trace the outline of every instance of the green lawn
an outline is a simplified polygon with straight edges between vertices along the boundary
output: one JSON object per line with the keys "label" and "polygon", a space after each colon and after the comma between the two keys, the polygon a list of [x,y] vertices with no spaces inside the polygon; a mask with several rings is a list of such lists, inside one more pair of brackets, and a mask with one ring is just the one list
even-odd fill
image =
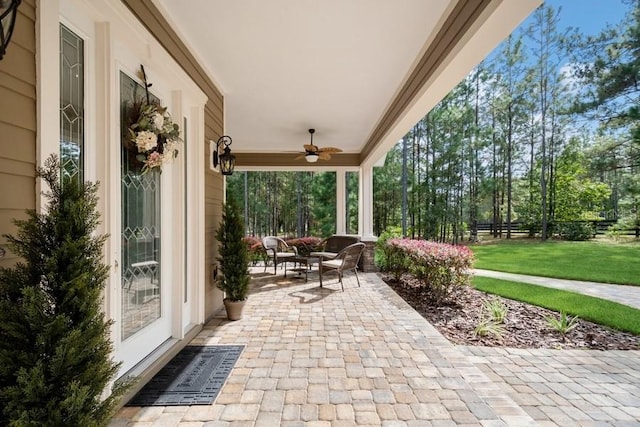
{"label": "green lawn", "polygon": [[555,241],[544,242],[527,240],[514,240],[495,243],[470,246],[476,258],[474,265],[475,268],[559,278],[623,284],[640,285],[640,243],[610,243],[598,241],[577,242]]}
{"label": "green lawn", "polygon": [[474,277],[473,282],[474,287],[482,291],[554,310],[559,312],[564,311],[569,314],[577,316],[582,319],[638,335],[640,335],[640,310],[613,302],[562,290],[483,277]]}

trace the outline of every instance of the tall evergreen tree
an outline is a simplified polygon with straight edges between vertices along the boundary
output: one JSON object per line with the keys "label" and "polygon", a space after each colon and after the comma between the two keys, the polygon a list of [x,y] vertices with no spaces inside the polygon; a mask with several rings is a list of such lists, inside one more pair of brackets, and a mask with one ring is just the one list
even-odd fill
{"label": "tall evergreen tree", "polygon": [[596,36],[583,37],[581,47],[577,52],[573,68],[574,76],[578,78],[581,86],[573,106],[573,112],[588,114],[590,118],[599,119],[604,125],[617,127],[631,124],[636,141],[640,142],[640,87],[637,80],[640,73],[640,0],[632,0],[627,22],[615,28],[607,28]]}
{"label": "tall evergreen tree", "polygon": [[539,161],[539,182],[541,229],[541,240],[546,240],[552,231],[550,226],[553,222],[554,201],[555,163],[557,155],[562,150],[559,112],[566,110],[562,103],[567,97],[567,88],[563,81],[564,76],[561,69],[566,55],[567,40],[572,36],[568,31],[560,32],[558,26],[560,9],[556,11],[552,6],[542,5],[535,12],[533,21],[528,34],[532,43],[531,48],[531,57],[535,62],[532,70],[534,86],[533,91],[537,100],[537,108],[531,112],[536,115],[537,133],[539,143],[536,157]]}
{"label": "tall evergreen tree", "polygon": [[311,192],[313,199],[311,213],[315,221],[310,230],[312,235],[324,237],[336,233],[336,174],[332,172],[319,172],[314,175]]}
{"label": "tall evergreen tree", "polygon": [[93,236],[99,221],[99,215],[96,211],[98,185],[67,180],[61,183],[59,176],[60,164],[53,155],[37,173],[51,189],[46,195],[49,203],[45,212],[28,211],[28,219],[14,221],[18,228],[17,236],[6,236],[11,250],[23,259],[12,268],[0,269],[0,424],[22,426],[99,426],[107,424],[125,387],[117,385],[106,399],[102,399],[103,392],[118,372],[119,365],[111,360],[112,346],[109,337],[110,322],[105,320],[102,308],[102,295],[109,268],[102,262],[102,249],[106,236]]}

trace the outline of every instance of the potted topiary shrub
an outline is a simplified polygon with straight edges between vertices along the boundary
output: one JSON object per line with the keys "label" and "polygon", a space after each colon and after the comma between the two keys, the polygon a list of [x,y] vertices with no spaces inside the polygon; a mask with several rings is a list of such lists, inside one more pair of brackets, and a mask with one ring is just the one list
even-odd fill
{"label": "potted topiary shrub", "polygon": [[110,269],[103,261],[103,245],[108,236],[95,234],[99,222],[97,184],[60,177],[60,163],[55,155],[47,159],[43,168],[38,168],[37,175],[49,186],[47,208],[41,212],[30,210],[24,219],[14,221],[17,229],[16,235],[6,235],[9,247],[21,259],[13,267],[0,269],[0,425],[31,426],[100,426],[107,425],[127,387],[126,383],[117,382],[113,387],[108,387],[118,374],[119,364],[113,361],[110,335],[111,321],[106,319],[103,310],[103,293]]}
{"label": "potted topiary shrub", "polygon": [[242,311],[248,295],[250,275],[248,269],[248,250],[244,235],[244,223],[239,213],[239,209],[233,200],[224,204],[222,220],[216,234],[219,244],[219,255],[218,260],[220,265],[219,274],[216,285],[225,293],[224,302],[228,320],[238,320],[242,318]]}

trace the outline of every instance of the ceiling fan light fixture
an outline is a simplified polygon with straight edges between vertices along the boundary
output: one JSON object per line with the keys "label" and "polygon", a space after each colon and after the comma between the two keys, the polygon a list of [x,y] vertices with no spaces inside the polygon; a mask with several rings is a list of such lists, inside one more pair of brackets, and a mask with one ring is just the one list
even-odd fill
{"label": "ceiling fan light fixture", "polygon": [[325,161],[331,159],[331,154],[342,152],[342,150],[338,148],[332,147],[319,147],[313,144],[313,134],[315,133],[315,129],[311,128],[313,129],[309,129],[310,139],[309,144],[303,144],[304,151],[298,153],[299,155],[294,159],[298,160],[305,159],[309,163],[315,163],[321,160]]}

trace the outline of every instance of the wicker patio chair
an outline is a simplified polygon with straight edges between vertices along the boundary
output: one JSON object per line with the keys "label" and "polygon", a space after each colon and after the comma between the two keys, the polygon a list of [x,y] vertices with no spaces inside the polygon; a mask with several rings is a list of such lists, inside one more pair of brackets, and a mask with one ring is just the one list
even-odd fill
{"label": "wicker patio chair", "polygon": [[358,263],[365,247],[364,243],[359,242],[350,245],[341,250],[334,259],[322,260],[319,264],[319,269],[320,287],[323,287],[323,275],[327,272],[336,272],[343,290],[344,292],[343,276],[345,271],[353,271],[356,277],[359,288],[360,286],[359,278],[357,274]]}
{"label": "wicker patio chair", "polygon": [[[274,267],[274,276],[277,272],[277,265],[281,263],[284,264],[285,270],[285,278],[286,276],[286,261],[296,262],[292,260],[299,255],[296,247],[288,245],[283,239],[275,236],[267,236],[262,239],[262,244],[268,260],[272,260]],[[267,264],[265,261],[265,271],[266,273]]]}
{"label": "wicker patio chair", "polygon": [[352,244],[360,242],[360,238],[356,236],[340,235],[333,235],[322,240],[318,246],[318,250],[311,252],[311,256],[318,257],[324,260],[334,259],[341,250]]}

